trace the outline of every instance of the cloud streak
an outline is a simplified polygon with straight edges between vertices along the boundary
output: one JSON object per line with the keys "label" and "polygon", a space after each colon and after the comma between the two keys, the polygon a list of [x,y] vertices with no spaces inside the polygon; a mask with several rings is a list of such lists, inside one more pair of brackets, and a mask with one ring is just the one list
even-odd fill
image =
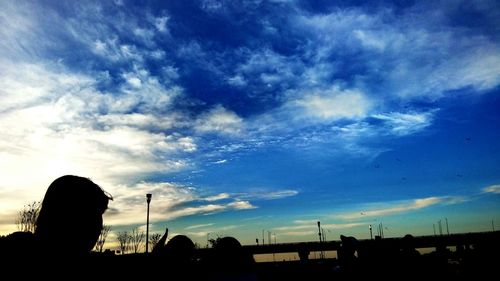
{"label": "cloud streak", "polygon": [[388,216],[415,211],[433,206],[439,205],[458,204],[467,201],[467,198],[459,197],[448,196],[446,197],[431,197],[415,199],[401,202],[393,202],[381,204],[381,207],[368,206],[360,211],[335,215],[335,217],[344,220],[348,220],[361,219],[371,217],[381,217]]}
{"label": "cloud streak", "polygon": [[482,189],[483,194],[484,193],[487,193],[500,194],[500,185],[492,185],[488,186]]}

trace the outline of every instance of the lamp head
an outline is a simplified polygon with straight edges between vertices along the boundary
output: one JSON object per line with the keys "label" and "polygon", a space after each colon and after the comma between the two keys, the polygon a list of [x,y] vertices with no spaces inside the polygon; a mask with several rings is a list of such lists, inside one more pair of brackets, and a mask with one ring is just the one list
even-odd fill
{"label": "lamp head", "polygon": [[152,194],[148,193],[149,194],[146,194],[147,199],[147,203],[150,203],[151,202]]}

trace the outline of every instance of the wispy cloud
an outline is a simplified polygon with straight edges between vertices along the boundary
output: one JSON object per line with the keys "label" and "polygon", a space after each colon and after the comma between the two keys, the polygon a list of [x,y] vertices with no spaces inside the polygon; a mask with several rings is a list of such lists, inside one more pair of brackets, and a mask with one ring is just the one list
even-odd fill
{"label": "wispy cloud", "polygon": [[296,190],[289,189],[283,190],[271,191],[263,189],[259,191],[237,194],[233,195],[238,198],[249,200],[275,200],[298,195],[300,193]]}
{"label": "wispy cloud", "polygon": [[309,94],[305,93],[300,99],[290,101],[290,103],[285,105],[285,107],[289,106],[301,108],[302,117],[309,119],[318,119],[322,121],[330,121],[344,118],[353,119],[357,119],[365,117],[370,107],[370,101],[361,92],[354,90],[341,90],[337,88],[333,88],[320,94],[316,93]]}
{"label": "wispy cloud", "polygon": [[387,113],[382,113],[373,115],[372,117],[385,122],[387,127],[389,128],[389,132],[395,135],[406,135],[418,132],[432,124],[432,118],[435,111],[431,112],[415,113],[401,113],[397,112]]}
{"label": "wispy cloud", "polygon": [[488,186],[482,189],[482,192],[485,193],[489,193],[500,194],[500,185],[492,185]]}
{"label": "wispy cloud", "polygon": [[[279,232],[280,235],[295,236],[302,236],[317,235],[318,228],[317,223],[318,220],[306,220],[308,221],[300,220],[295,220],[292,225],[277,227],[272,230]],[[348,229],[362,225],[366,224],[361,222],[353,223],[330,223],[323,221],[321,227],[327,232],[334,230]]]}
{"label": "wispy cloud", "polygon": [[189,226],[184,229],[188,230],[202,228],[204,228],[209,227],[214,225],[214,223],[210,223],[206,224],[201,224]]}
{"label": "wispy cloud", "polygon": [[[149,193],[153,193],[150,212],[151,222],[170,220],[184,216],[210,214],[227,211],[244,210],[256,208],[250,202],[234,199],[229,202],[218,204],[198,204],[193,206],[191,203],[207,201],[200,197],[195,189],[191,187],[182,186],[172,183],[158,183],[142,182],[132,186],[117,186],[109,190],[113,195],[115,199],[110,205],[110,210],[105,213],[105,221],[110,224],[117,225],[124,225],[140,223],[143,221],[141,214],[144,210],[144,194]],[[205,226],[199,226],[200,228]]]}
{"label": "wispy cloud", "polygon": [[371,217],[380,217],[415,211],[437,205],[443,205],[463,203],[468,200],[466,197],[448,196],[446,197],[430,197],[411,200],[394,202],[389,202],[383,203],[364,206],[359,211],[334,215],[334,217],[345,220],[361,219]]}
{"label": "wispy cloud", "polygon": [[212,132],[225,134],[232,135],[236,135],[242,131],[244,123],[242,119],[233,112],[228,110],[221,106],[217,106],[205,114],[200,116],[195,126],[195,129],[200,132],[206,133],[207,132]]}
{"label": "wispy cloud", "polygon": [[[303,223],[296,223],[293,225],[274,228],[277,231],[285,231],[308,230],[314,231],[315,229],[317,232],[317,221],[311,221],[313,222],[307,224]],[[321,226],[325,229],[343,229],[355,227],[361,225],[365,224],[363,223],[322,223]]]}
{"label": "wispy cloud", "polygon": [[221,193],[216,195],[207,197],[204,198],[205,201],[217,201],[230,198],[231,197],[229,193]]}
{"label": "wispy cloud", "polygon": [[[186,234],[190,236],[199,237],[209,237],[214,238],[220,236],[224,236],[226,231],[229,231],[234,230],[242,226],[240,225],[227,225],[223,226],[216,226],[218,227],[213,226],[209,226],[205,227],[205,229],[201,231],[188,231]],[[188,230],[188,228],[185,229]]]}

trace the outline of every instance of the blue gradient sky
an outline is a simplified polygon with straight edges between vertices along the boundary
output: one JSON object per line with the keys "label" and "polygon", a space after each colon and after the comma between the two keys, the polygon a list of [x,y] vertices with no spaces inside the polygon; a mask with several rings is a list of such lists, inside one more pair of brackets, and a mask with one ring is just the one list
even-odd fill
{"label": "blue gradient sky", "polygon": [[500,6],[497,1],[375,1],[367,5],[362,1],[113,1],[0,1],[0,201],[0,233],[13,232],[16,211],[31,200],[40,200],[51,181],[65,173],[89,177],[114,196],[104,220],[117,231],[145,226],[145,193],[152,193],[151,214],[152,232],[161,232],[168,226],[172,234],[183,233],[205,246],[207,236],[232,235],[249,245],[266,230],[276,234],[278,241],[308,241],[317,239],[316,221],[320,220],[329,239],[338,239],[340,234],[368,238],[368,225],[385,224],[385,236],[433,234],[432,225],[447,218],[451,232],[491,230],[493,220],[500,229]]}

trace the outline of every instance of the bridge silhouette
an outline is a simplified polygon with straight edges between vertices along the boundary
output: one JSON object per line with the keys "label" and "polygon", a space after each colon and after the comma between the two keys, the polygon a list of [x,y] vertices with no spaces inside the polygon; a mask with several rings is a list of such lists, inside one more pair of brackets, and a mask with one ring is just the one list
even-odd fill
{"label": "bridge silhouette", "polygon": [[[415,236],[412,240],[412,246],[416,248],[428,248],[451,247],[456,246],[467,248],[480,244],[483,245],[487,244],[492,245],[496,245],[500,243],[500,231],[491,231],[489,232],[482,232],[466,233],[443,235]],[[305,253],[327,251],[338,251],[343,243],[340,241],[326,241],[322,242],[316,241],[314,242],[276,243],[277,244],[253,245],[243,245],[243,249],[252,254],[294,253]],[[385,247],[396,248],[402,249],[405,242],[403,237],[395,238],[369,239],[362,239],[358,240],[358,249],[369,248],[376,244],[380,244]],[[198,249],[202,253],[212,249]]]}

